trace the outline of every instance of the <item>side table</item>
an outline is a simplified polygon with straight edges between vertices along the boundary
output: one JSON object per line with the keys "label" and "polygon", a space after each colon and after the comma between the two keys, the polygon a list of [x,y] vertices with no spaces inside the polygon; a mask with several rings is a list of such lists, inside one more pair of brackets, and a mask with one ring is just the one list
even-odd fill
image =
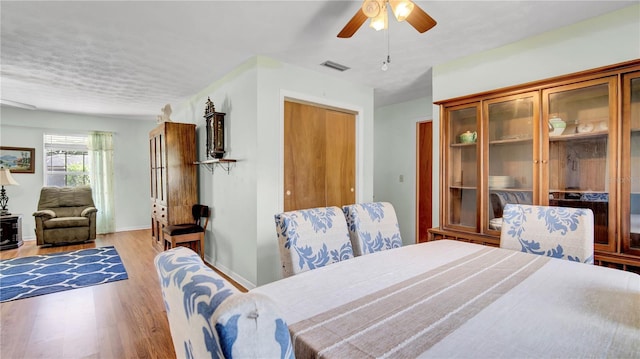
{"label": "side table", "polygon": [[15,214],[13,215],[4,215],[0,216],[0,250],[14,249],[19,247],[23,245],[22,234],[22,214]]}

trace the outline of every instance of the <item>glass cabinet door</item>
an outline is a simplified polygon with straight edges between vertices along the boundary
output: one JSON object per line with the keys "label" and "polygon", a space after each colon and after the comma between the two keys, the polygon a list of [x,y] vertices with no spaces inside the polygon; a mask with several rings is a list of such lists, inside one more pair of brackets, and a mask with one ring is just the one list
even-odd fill
{"label": "glass cabinet door", "polygon": [[469,105],[445,108],[445,125],[446,130],[445,140],[449,147],[446,156],[445,186],[444,201],[446,207],[444,211],[445,215],[444,222],[449,228],[456,227],[468,230],[477,231],[478,205],[478,143],[481,137],[478,126],[480,103]]}
{"label": "glass cabinet door", "polygon": [[596,249],[615,251],[615,205],[614,200],[615,188],[612,179],[616,178],[615,157],[616,145],[614,140],[617,126],[616,93],[616,77],[610,77],[551,89],[543,91],[543,122],[549,130],[541,132],[548,145],[542,147],[543,193],[548,193],[548,205],[591,209],[594,214],[595,228],[594,239]]}
{"label": "glass cabinet door", "polygon": [[537,120],[539,116],[539,92],[529,93],[489,100],[484,102],[484,123],[487,140],[487,159],[483,173],[487,174],[486,182],[488,187],[486,204],[487,208],[486,214],[483,219],[483,231],[500,231],[502,223],[502,212],[506,203],[527,204],[534,204],[534,158],[537,158],[537,152],[534,157],[534,129],[538,125]]}
{"label": "glass cabinet door", "polygon": [[624,76],[623,87],[622,132],[621,181],[620,179],[622,197],[621,202],[622,227],[621,231],[622,243],[622,251],[629,254],[640,255],[640,72],[635,72]]}

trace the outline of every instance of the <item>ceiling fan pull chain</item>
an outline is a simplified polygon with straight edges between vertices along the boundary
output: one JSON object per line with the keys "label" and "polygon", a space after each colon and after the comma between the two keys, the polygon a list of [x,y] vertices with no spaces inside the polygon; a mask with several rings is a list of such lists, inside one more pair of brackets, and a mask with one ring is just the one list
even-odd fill
{"label": "ceiling fan pull chain", "polygon": [[386,35],[387,37],[387,63],[390,63],[390,28],[388,28],[387,31]]}
{"label": "ceiling fan pull chain", "polygon": [[389,33],[390,29],[389,27],[386,31],[385,35],[387,39],[387,57],[385,62],[384,60],[381,69],[383,71],[387,71],[390,63],[390,37]]}

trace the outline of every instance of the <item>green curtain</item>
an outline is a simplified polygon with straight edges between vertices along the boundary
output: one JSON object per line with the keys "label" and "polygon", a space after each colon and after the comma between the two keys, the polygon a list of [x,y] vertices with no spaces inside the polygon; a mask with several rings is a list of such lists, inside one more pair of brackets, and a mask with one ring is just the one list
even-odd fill
{"label": "green curtain", "polygon": [[90,164],[90,180],[95,204],[97,209],[96,230],[98,234],[105,233],[110,233],[115,231],[115,213],[113,197],[113,144],[112,133],[108,132],[89,132],[88,145]]}

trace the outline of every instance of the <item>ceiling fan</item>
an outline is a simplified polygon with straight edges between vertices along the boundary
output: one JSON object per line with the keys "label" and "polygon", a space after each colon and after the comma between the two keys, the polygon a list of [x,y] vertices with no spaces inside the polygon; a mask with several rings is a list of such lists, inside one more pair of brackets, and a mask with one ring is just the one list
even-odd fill
{"label": "ceiling fan", "polygon": [[432,18],[411,0],[364,0],[362,6],[353,17],[340,32],[336,37],[343,38],[349,38],[358,30],[367,19],[371,19],[370,26],[378,31],[387,28],[388,21],[387,10],[387,6],[390,6],[393,13],[397,20],[401,22],[405,20],[422,34],[436,25],[436,21]]}

